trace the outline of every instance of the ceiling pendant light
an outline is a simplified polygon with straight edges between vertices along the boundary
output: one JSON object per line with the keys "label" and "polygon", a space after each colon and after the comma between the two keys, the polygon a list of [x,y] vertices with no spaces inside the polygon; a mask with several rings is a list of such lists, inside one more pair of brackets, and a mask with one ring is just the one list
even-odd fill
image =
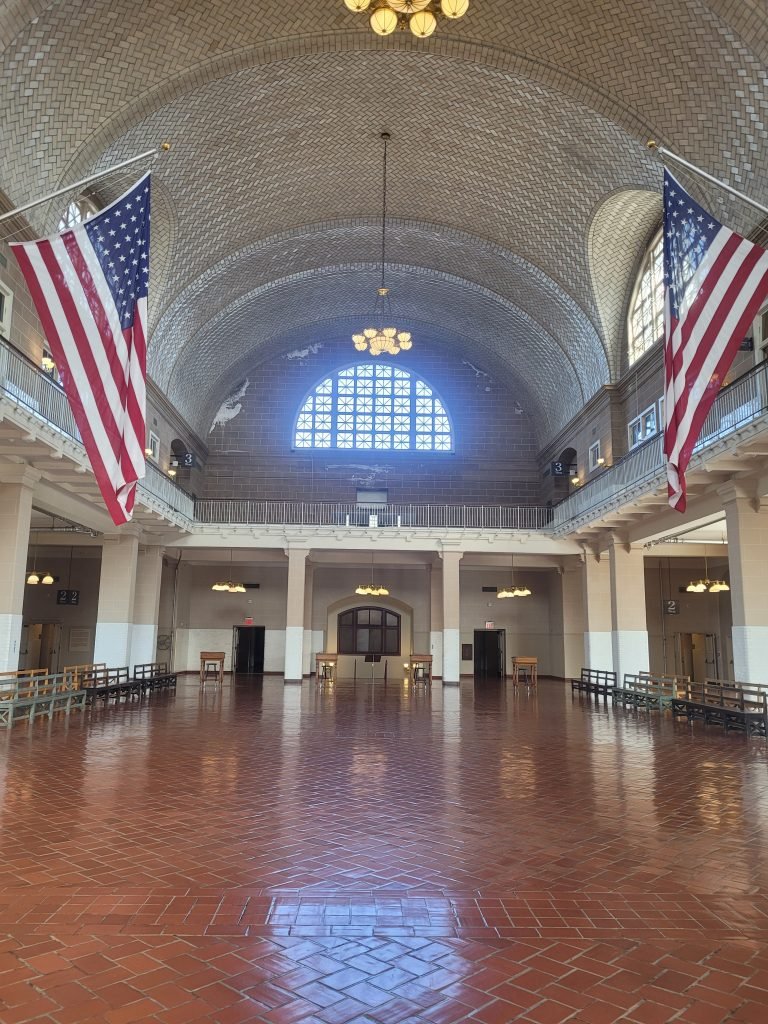
{"label": "ceiling pendant light", "polygon": [[[372,583],[358,585],[355,590],[355,594],[362,596],[378,597],[389,596],[389,590],[382,585]],[[370,579],[373,580],[374,576],[374,556],[372,551],[371,558],[371,570]]]}
{"label": "ceiling pendant light", "polygon": [[372,318],[375,324],[391,324],[387,326],[371,326],[364,328],[362,332],[351,335],[357,352],[367,352],[375,358],[382,354],[396,355],[401,351],[408,351],[412,346],[411,334],[391,325],[392,312],[388,289],[385,282],[386,256],[387,192],[387,146],[391,137],[388,132],[381,132],[381,138],[384,144],[383,152],[382,229],[380,283],[378,290]]}
{"label": "ceiling pendant light", "polygon": [[705,546],[705,577],[702,579],[690,581],[686,588],[686,593],[702,593],[706,592],[714,594],[730,591],[730,585],[724,580],[710,580],[708,574],[708,560]]}
{"label": "ceiling pendant light", "polygon": [[372,30],[380,36],[389,36],[397,29],[404,30],[408,28],[415,37],[424,39],[433,34],[437,25],[438,16],[454,22],[466,14],[469,7],[469,0],[343,0],[347,9],[354,13],[362,13],[370,10],[369,23]]}
{"label": "ceiling pendant light", "polygon": [[[533,593],[527,585],[513,585],[508,586],[503,586],[497,593],[497,599],[501,599],[521,597],[529,597]],[[514,568],[514,558],[512,555],[511,560],[511,574],[513,574]]]}
{"label": "ceiling pendant light", "polygon": [[[240,593],[246,593],[246,588],[242,582],[235,582],[230,578],[228,581],[221,580],[214,583],[211,587],[212,590],[217,592]],[[230,548],[230,569],[232,566],[232,551]]]}

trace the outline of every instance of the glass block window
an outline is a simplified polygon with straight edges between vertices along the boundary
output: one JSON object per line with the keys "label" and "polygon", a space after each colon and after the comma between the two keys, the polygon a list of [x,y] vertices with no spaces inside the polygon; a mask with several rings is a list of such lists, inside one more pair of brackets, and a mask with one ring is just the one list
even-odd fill
{"label": "glass block window", "polygon": [[649,249],[642,267],[630,309],[628,331],[628,360],[630,366],[654,344],[663,338],[664,327],[663,238],[660,234]]}
{"label": "glass block window", "polygon": [[387,365],[368,363],[342,369],[318,384],[306,399],[298,413],[294,435],[294,449],[327,449],[453,452],[453,434],[450,420],[444,405],[427,383],[410,372]]}

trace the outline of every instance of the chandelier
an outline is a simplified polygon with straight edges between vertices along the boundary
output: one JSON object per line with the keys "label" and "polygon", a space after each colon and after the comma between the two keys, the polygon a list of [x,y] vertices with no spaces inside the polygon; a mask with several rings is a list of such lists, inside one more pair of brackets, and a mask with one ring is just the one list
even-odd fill
{"label": "chandelier", "polygon": [[[389,590],[384,586],[375,584],[371,582],[370,584],[360,585],[354,590],[356,594],[362,596],[369,596],[374,597],[389,596]],[[374,579],[374,557],[372,552],[371,557],[371,571],[370,578]]]}
{"label": "chandelier", "polygon": [[[411,334],[392,326],[371,326],[363,329],[362,333],[353,334],[352,339],[356,350],[360,352],[369,352],[370,356],[376,357],[382,354],[396,355],[401,351],[408,351],[412,346]],[[387,145],[391,137],[388,132],[381,132],[381,138],[384,144],[383,151],[383,193],[381,259],[380,285],[377,290],[377,295],[372,318],[375,323],[382,324],[391,323],[391,305],[388,288],[385,283],[387,198]]]}
{"label": "chandelier", "polygon": [[731,591],[727,582],[723,580],[710,580],[708,577],[708,567],[706,551],[705,549],[705,577],[702,579],[690,581],[686,588],[686,592],[691,593],[718,593]]}
{"label": "chandelier", "polygon": [[35,548],[32,549],[33,561],[33,567],[27,576],[26,581],[27,585],[52,585],[55,581],[55,577],[49,572],[39,572],[36,568],[36,559]]}
{"label": "chandelier", "polygon": [[[217,592],[240,593],[246,593],[246,588],[242,582],[235,582],[231,579],[226,581],[219,581],[214,583],[211,588],[212,590]],[[232,552],[230,549],[230,570],[232,566]]]}
{"label": "chandelier", "polygon": [[465,15],[469,6],[469,0],[344,0],[346,7],[355,13],[359,13],[370,10],[369,23],[372,30],[377,34],[383,36],[389,35],[397,29],[404,30],[408,28],[415,37],[426,38],[435,31],[438,15],[450,20],[457,20]]}
{"label": "chandelier", "polygon": [[[497,599],[501,599],[532,596],[532,592],[527,585],[512,585],[508,586],[503,586],[497,593]],[[514,570],[514,558],[511,561],[511,570]]]}

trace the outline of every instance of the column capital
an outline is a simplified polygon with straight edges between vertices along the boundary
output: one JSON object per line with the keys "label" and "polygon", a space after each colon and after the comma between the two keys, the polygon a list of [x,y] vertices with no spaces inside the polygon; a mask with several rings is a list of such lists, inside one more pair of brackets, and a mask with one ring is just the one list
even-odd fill
{"label": "column capital", "polygon": [[757,507],[759,507],[759,500],[756,495],[755,487],[736,482],[732,480],[717,488],[717,492],[723,505],[731,504],[737,501],[749,501],[753,503],[757,502]]}
{"label": "column capital", "polygon": [[450,557],[454,557],[458,562],[462,558],[465,552],[462,550],[458,550],[444,547],[438,551],[439,557],[444,560]]}
{"label": "column capital", "polygon": [[294,545],[289,544],[283,548],[284,553],[289,559],[297,557],[307,558],[310,554],[311,548],[307,547],[294,546]]}
{"label": "column capital", "polygon": [[41,479],[42,473],[33,467],[26,464],[6,464],[0,466],[0,484],[15,484],[32,488]]}

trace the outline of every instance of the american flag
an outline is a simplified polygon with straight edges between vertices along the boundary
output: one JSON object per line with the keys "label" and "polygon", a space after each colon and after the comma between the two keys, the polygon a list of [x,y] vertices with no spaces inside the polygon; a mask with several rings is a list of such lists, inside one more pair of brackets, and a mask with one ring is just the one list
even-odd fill
{"label": "american flag", "polygon": [[148,174],[120,198],[87,221],[50,238],[12,246],[32,296],[103,499],[114,522],[119,525],[131,520],[135,497],[136,481],[144,476],[146,347],[150,220],[150,182]]}
{"label": "american flag", "polygon": [[723,226],[689,196],[677,180],[665,169],[664,184],[665,363],[665,426],[664,449],[667,460],[669,505],[683,513],[686,507],[685,472],[706,418],[736,354],[768,292],[768,252]]}

